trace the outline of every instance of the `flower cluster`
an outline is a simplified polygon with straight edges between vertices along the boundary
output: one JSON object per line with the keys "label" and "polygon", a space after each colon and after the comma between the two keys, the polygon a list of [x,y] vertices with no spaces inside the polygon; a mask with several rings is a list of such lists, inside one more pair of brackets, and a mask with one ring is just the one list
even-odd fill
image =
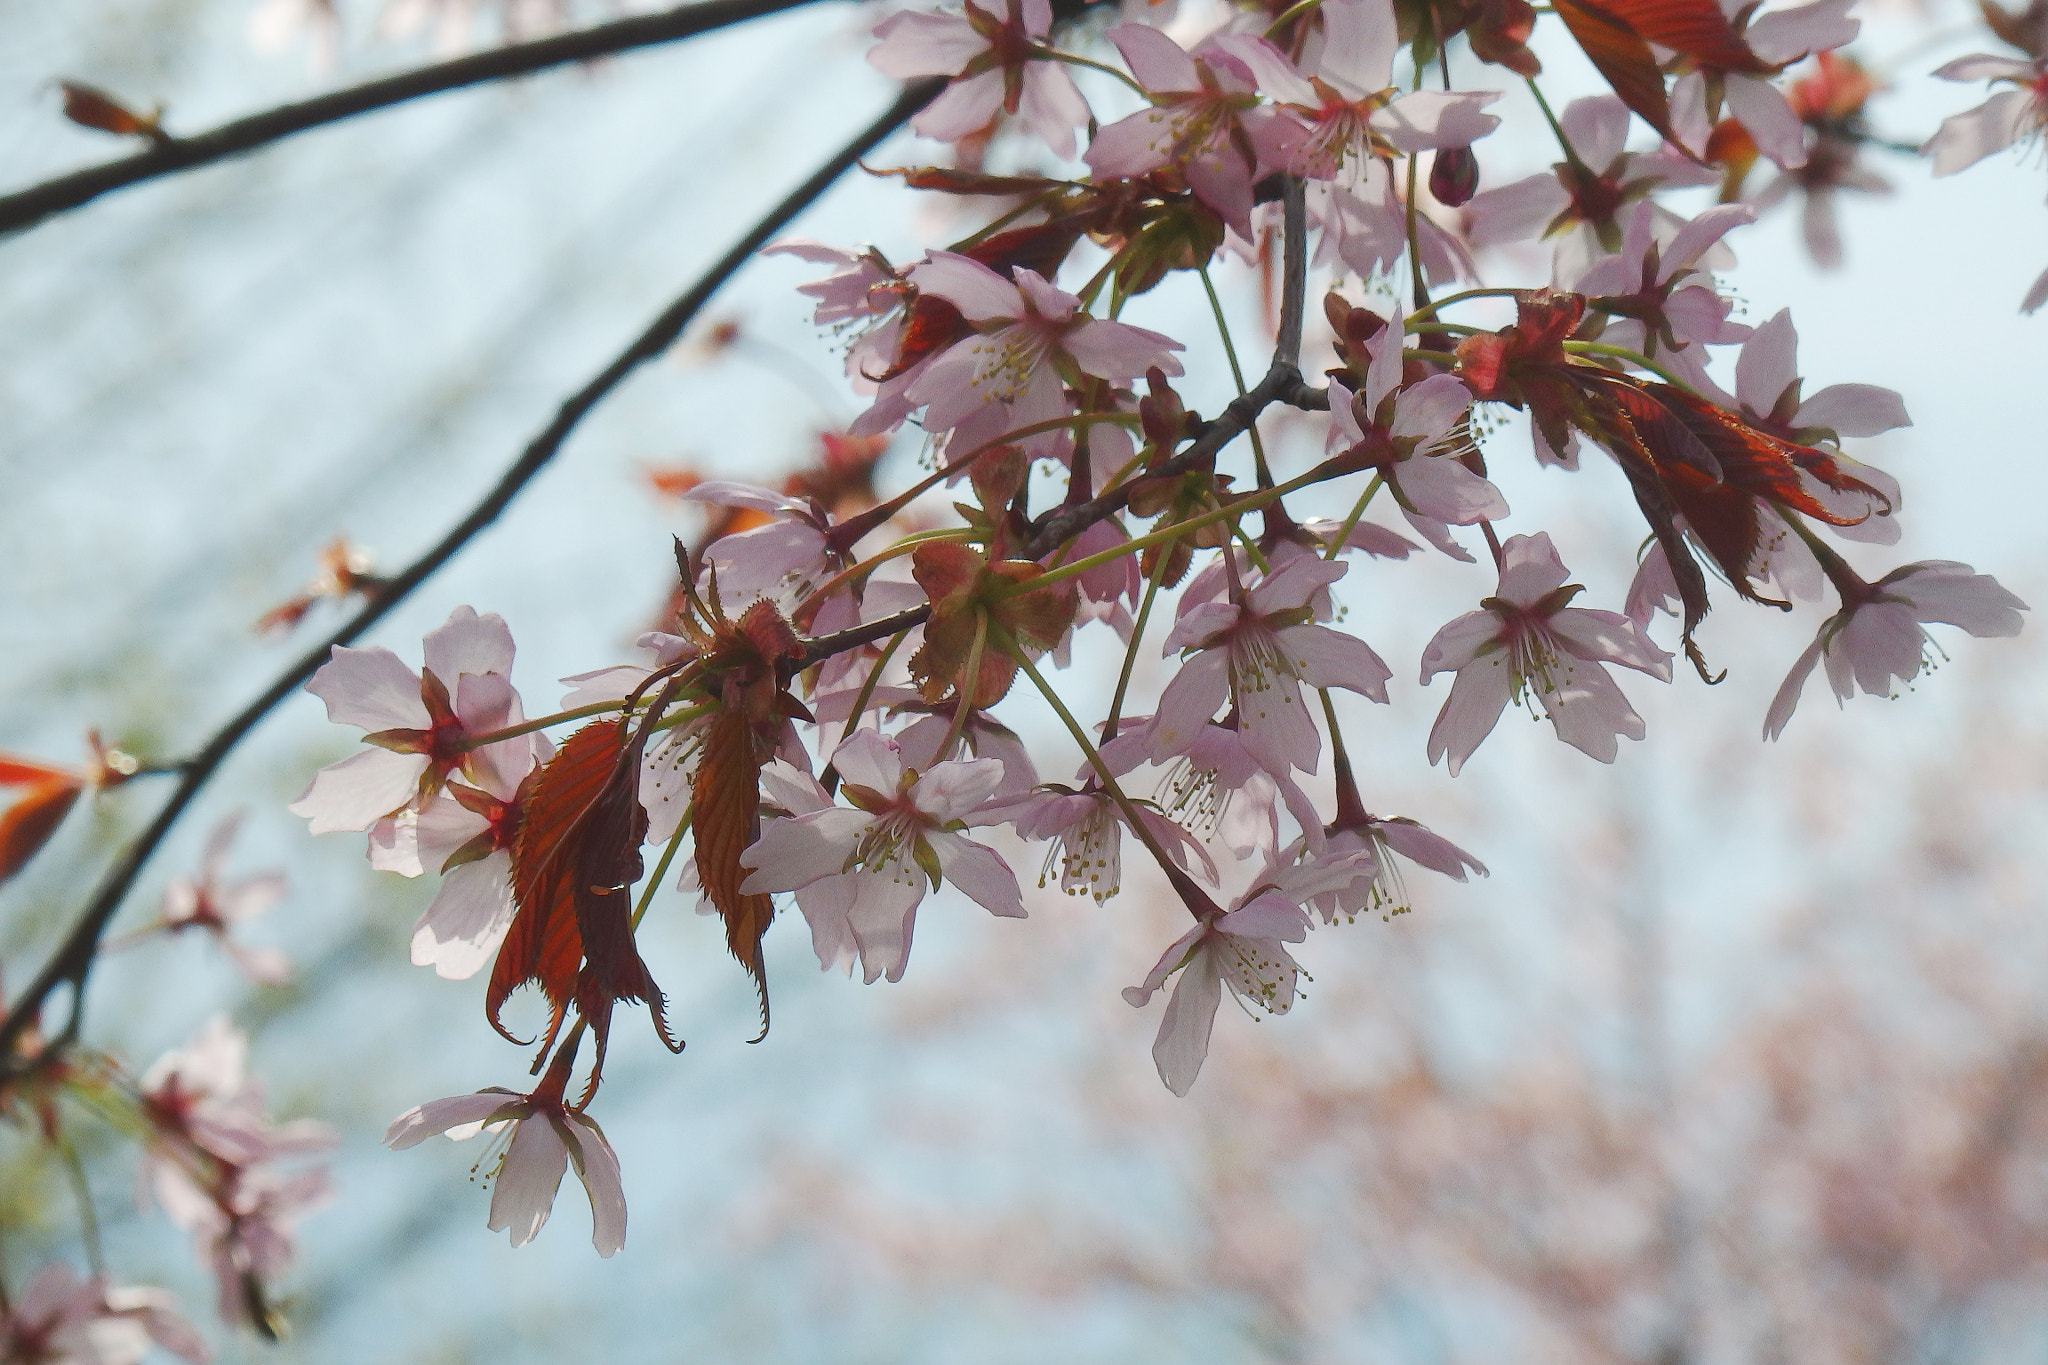
{"label": "flower cluster", "polygon": [[[505,623],[462,606],[426,639],[419,672],[383,648],[339,648],[307,685],[368,747],[318,773],[293,808],[317,831],[366,830],[374,866],[440,882],[411,956],[451,980],[484,973],[488,1021],[534,1055],[535,1090],[488,1089],[418,1105],[391,1124],[390,1146],[495,1131],[490,1224],[521,1244],[540,1230],[567,1169],[583,1181],[602,1255],[626,1241],[618,1158],[593,1115],[618,1005],[645,1005],[660,1042],[680,1050],[636,930],[666,884],[718,919],[770,1022],[762,941],[782,905],[801,913],[819,964],[894,983],[909,970],[918,919],[944,888],[1007,920],[1031,908],[1010,860],[1035,845],[1044,884],[1110,901],[1139,857],[1191,918],[1125,998],[1141,1009],[1167,991],[1152,1057],[1175,1094],[1196,1081],[1224,994],[1268,1014],[1291,1009],[1310,931],[1408,910],[1407,863],[1462,881],[1482,864],[1408,817],[1372,815],[1346,742],[1409,672],[1454,675],[1420,757],[1458,775],[1517,702],[1601,763],[1648,729],[1612,667],[1671,684],[1678,656],[1715,681],[1700,634],[1714,579],[1753,604],[1841,599],[1767,713],[1776,736],[1816,664],[1839,692],[1893,692],[1927,665],[1930,621],[1989,636],[2016,632],[2024,604],[1965,565],[1923,560],[1866,581],[1834,545],[1899,540],[1899,486],[1844,447],[1908,422],[1897,394],[1852,382],[1805,390],[1789,313],[1751,327],[1722,283],[1734,237],[1794,185],[1815,212],[1829,189],[1852,186],[1870,80],[1835,50],[1857,34],[1844,0],[1729,13],[1710,0],[1553,11],[1613,92],[1573,101],[1547,126],[1559,158],[1510,178],[1487,141],[1514,107],[1498,71],[1535,75],[1528,6],[1476,5],[1415,32],[1386,0],[1227,11],[1205,32],[1156,11],[1110,27],[1091,53],[1047,0],[966,1],[958,10],[895,12],[877,25],[871,64],[896,78],[945,78],[912,129],[952,148],[953,163],[898,171],[911,186],[998,214],[912,261],[797,239],[769,249],[828,271],[802,285],[868,406],[827,443],[827,464],[775,488],[691,476],[672,489],[712,512],[638,658],[567,678],[559,711],[526,718]],[[1206,350],[1239,367],[1239,339],[1172,336],[1123,320],[1136,299],[1233,255],[1269,268],[1281,283],[1268,372],[1197,410],[1187,376]],[[1590,605],[1566,564],[1604,553],[1587,533],[1515,524],[1506,485],[1522,453],[1571,471],[1597,450],[1621,470],[1644,547],[1625,601]],[[1474,563],[1481,542],[1492,563],[1463,573],[1469,604],[1399,667],[1369,644],[1407,572]],[[1943,72],[2015,85],[1929,144],[1945,174],[2033,125],[2034,67],[1983,58]],[[930,473],[891,497],[876,486],[881,451],[915,426]],[[514,1039],[500,1012],[529,987],[546,1009],[538,1039]],[[1685,216],[1664,192],[1719,183],[1726,202]],[[1049,775],[1042,755],[1049,714],[1081,760]],[[1061,163],[1075,175],[981,169],[997,139],[1017,165]],[[1751,162],[1781,176],[1755,203],[1736,202]],[[1512,286],[1482,285],[1481,266],[1539,273]],[[1306,301],[1320,271],[1326,332],[1311,332]],[[859,477],[834,477],[831,450],[859,448]],[[1527,441],[1501,436],[1507,412],[1526,417]],[[1374,518],[1392,511],[1433,553]],[[1113,663],[1114,687],[1072,682]],[[951,488],[952,518],[924,496]]]}

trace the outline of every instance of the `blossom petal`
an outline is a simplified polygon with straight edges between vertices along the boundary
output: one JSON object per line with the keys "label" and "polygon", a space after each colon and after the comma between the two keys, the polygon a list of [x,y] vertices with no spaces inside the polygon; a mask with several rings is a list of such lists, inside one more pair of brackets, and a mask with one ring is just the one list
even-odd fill
{"label": "blossom petal", "polygon": [[1159,1076],[1175,1096],[1185,1096],[1196,1079],[1207,1054],[1216,1011],[1221,999],[1221,980],[1213,960],[1213,949],[1200,947],[1181,972],[1169,997],[1152,1050]]}
{"label": "blossom petal", "polygon": [[330,721],[374,732],[389,729],[426,729],[432,721],[420,696],[421,678],[391,651],[380,646],[361,648],[334,646],[329,659],[306,683],[306,690],[323,699]]}
{"label": "blossom petal", "polygon": [[996,916],[1021,918],[1026,916],[1015,874],[1005,861],[991,849],[954,832],[938,830],[929,833],[925,838],[939,862],[944,879]]}
{"label": "blossom petal", "polygon": [[288,807],[292,813],[309,819],[311,833],[363,830],[405,804],[417,793],[419,779],[429,765],[425,755],[397,753],[372,747],[319,770],[301,796]]}
{"label": "blossom petal", "polygon": [[457,606],[443,625],[424,637],[424,665],[453,692],[461,675],[510,674],[514,660],[514,642],[505,621],[495,613],[479,614],[467,606]]}
{"label": "blossom petal", "polygon": [[460,1126],[484,1123],[511,1116],[506,1110],[526,1112],[526,1099],[522,1096],[500,1090],[487,1091],[433,1100],[409,1110],[397,1117],[388,1127],[382,1142],[395,1150],[408,1148],[430,1137]]}
{"label": "blossom petal", "polygon": [[440,890],[418,924],[411,941],[410,958],[415,965],[432,966],[439,977],[456,980],[469,978],[490,960],[509,927],[515,909],[510,881],[510,855],[501,850],[483,859],[458,866],[445,875]]}
{"label": "blossom petal", "polygon": [[567,1114],[567,1134],[572,1144],[571,1154],[591,1205],[593,1218],[593,1244],[601,1256],[609,1257],[624,1247],[626,1233],[627,1213],[618,1159],[615,1152],[595,1121],[580,1113]]}
{"label": "blossom petal", "polygon": [[546,1222],[568,1164],[568,1148],[562,1135],[547,1118],[535,1117],[517,1122],[497,1176],[487,1226],[492,1231],[509,1229],[514,1248],[532,1239]]}

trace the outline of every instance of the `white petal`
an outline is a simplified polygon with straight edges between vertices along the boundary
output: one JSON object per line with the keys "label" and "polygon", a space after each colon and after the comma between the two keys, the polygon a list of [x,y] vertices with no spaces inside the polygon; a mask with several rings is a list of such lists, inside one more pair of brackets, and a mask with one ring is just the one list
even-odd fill
{"label": "white petal", "polygon": [[509,1229],[513,1247],[524,1245],[544,1226],[568,1164],[568,1151],[562,1136],[545,1116],[534,1116],[517,1122],[496,1179],[487,1226],[492,1231]]}

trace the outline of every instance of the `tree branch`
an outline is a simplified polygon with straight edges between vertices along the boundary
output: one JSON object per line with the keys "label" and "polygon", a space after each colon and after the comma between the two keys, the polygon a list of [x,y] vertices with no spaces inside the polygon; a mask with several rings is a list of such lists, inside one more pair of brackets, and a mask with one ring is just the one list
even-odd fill
{"label": "tree branch", "polygon": [[945,82],[930,78],[907,85],[895,102],[776,206],[597,376],[563,403],[555,418],[533,439],[488,495],[437,544],[393,578],[350,620],[299,659],[240,713],[228,721],[183,768],[180,780],[163,807],[106,874],[61,947],[16,1000],[0,1027],[0,1082],[34,1064],[16,1061],[12,1048],[58,985],[68,982],[74,987],[67,1021],[57,1041],[76,1039],[82,1014],[83,992],[101,937],[145,863],[229,753],[277,705],[327,661],[333,648],[358,638],[486,528],[557,453],[580,422],[637,367],[666,350],[711,297],[761,247],[853,165],[934,98]]}
{"label": "tree branch", "polygon": [[426,96],[635,49],[676,41],[805,4],[812,0],[701,0],[669,10],[477,53],[263,111],[189,137],[168,138],[137,154],[64,175],[0,197],[0,233],[19,231],[122,187],[224,160],[307,130]]}

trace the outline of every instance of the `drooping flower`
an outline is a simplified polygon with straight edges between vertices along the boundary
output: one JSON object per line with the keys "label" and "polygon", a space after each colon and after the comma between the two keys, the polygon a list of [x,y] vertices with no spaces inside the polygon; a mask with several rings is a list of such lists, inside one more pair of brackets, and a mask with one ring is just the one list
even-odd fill
{"label": "drooping flower", "polygon": [[591,1204],[594,1246],[601,1256],[611,1257],[625,1245],[627,1212],[617,1156],[596,1121],[564,1101],[575,1048],[563,1047],[535,1092],[527,1094],[496,1088],[431,1101],[400,1114],[389,1126],[382,1141],[395,1150],[406,1149],[438,1133],[460,1141],[488,1129],[499,1137],[477,1166],[490,1162],[488,1177],[494,1185],[487,1226],[492,1231],[509,1230],[513,1247],[526,1244],[545,1226],[565,1172],[573,1166]]}
{"label": "drooping flower", "polygon": [[[2017,636],[2027,605],[1990,576],[1976,574],[1970,566],[1952,561],[1923,561],[1902,566],[1872,584],[1849,585],[1842,610],[1829,618],[1796,662],[1774,699],[1764,725],[1765,738],[1775,739],[1784,731],[1815,664],[1822,663],[1838,700],[1846,700],[1857,692],[1892,697],[1929,667],[1928,650],[1936,649],[1923,623],[1951,623],[1980,638]],[[1839,571],[1833,575],[1840,586],[1845,578]]]}
{"label": "drooping flower", "polygon": [[1641,740],[1644,724],[1601,664],[1615,662],[1669,682],[1671,655],[1655,645],[1636,623],[1617,613],[1568,607],[1581,588],[1564,582],[1569,575],[1546,533],[1507,539],[1496,596],[1441,629],[1423,652],[1420,680],[1426,685],[1438,672],[1456,671],[1452,690],[1428,737],[1429,761],[1446,759],[1453,777],[1494,726],[1510,700],[1524,702],[1550,720],[1559,738],[1602,762],[1615,760],[1618,734]]}
{"label": "drooping flower", "polygon": [[524,718],[509,676],[515,646],[502,618],[462,606],[425,639],[425,668],[416,675],[389,649],[334,647],[332,659],[307,682],[306,690],[323,699],[331,721],[362,728],[370,748],[320,770],[290,810],[310,820],[312,833],[367,829],[381,819],[431,796],[451,774],[463,774],[475,783],[491,767],[522,774],[533,764],[535,738],[529,734],[470,748],[472,737],[518,725]]}
{"label": "drooping flower", "polygon": [[1285,1014],[1294,1002],[1299,967],[1284,945],[1304,941],[1311,921],[1301,905],[1274,886],[1269,865],[1266,876],[1234,904],[1229,912],[1209,915],[1166,949],[1143,982],[1122,992],[1127,1003],[1142,1009],[1170,976],[1178,974],[1151,1051],[1161,1079],[1176,1096],[1186,1096],[1205,1060],[1224,984],[1239,998],[1271,1014]]}
{"label": "drooping flower", "polygon": [[1001,113],[1020,116],[1061,159],[1072,159],[1075,151],[1074,130],[1089,123],[1090,109],[1062,64],[1045,56],[1045,40],[1053,20],[1049,0],[1007,0],[1002,15],[968,1],[959,15],[904,10],[885,19],[873,30],[880,43],[867,54],[871,66],[900,81],[932,76],[953,77],[946,90],[911,121],[913,129],[924,136],[954,142],[983,130]]}
{"label": "drooping flower", "polygon": [[[1077,789],[1052,784],[976,814],[973,824],[1010,823],[1024,840],[1047,844],[1038,884],[1045,887],[1058,866],[1058,886],[1069,895],[1090,894],[1098,904],[1117,894],[1121,887],[1122,836],[1129,819],[1107,791],[1090,779]],[[1141,805],[1134,808],[1148,835],[1186,872],[1200,871],[1213,884],[1218,877],[1214,861],[1187,829],[1157,811]]]}
{"label": "drooping flower", "polygon": [[1294,559],[1244,593],[1242,602],[1206,602],[1187,610],[1166,639],[1162,653],[1191,652],[1162,693],[1150,733],[1155,763],[1184,752],[1227,701],[1234,703],[1245,748],[1264,766],[1279,775],[1293,768],[1316,771],[1321,737],[1302,697],[1301,686],[1345,688],[1384,703],[1390,670],[1370,646],[1355,637],[1311,622],[1308,604],[1316,590],[1344,576],[1349,565],[1306,556]]}
{"label": "drooping flower", "polygon": [[[995,759],[938,762],[922,773],[906,768],[895,742],[871,730],[855,730],[833,752],[832,762],[842,778],[840,792],[854,805],[829,807],[765,821],[758,841],[741,856],[741,865],[753,869],[740,888],[749,894],[819,889],[808,904],[800,894],[799,903],[811,917],[813,904],[844,918],[844,932],[856,947],[868,983],[882,976],[900,981],[910,950],[916,911],[927,891],[947,881],[996,915],[1025,916],[1014,873],[997,853],[956,831],[1002,784],[1003,764]],[[837,925],[822,933],[813,917],[813,938],[821,944],[843,941]]]}

